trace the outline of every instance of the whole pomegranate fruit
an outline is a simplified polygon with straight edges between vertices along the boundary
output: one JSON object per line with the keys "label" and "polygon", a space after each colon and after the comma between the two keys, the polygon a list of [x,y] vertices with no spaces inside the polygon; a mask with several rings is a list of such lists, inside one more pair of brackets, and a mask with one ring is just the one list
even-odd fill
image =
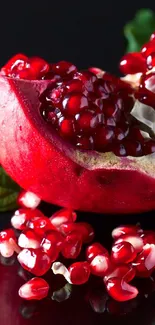
{"label": "whole pomegranate fruit", "polygon": [[[154,158],[155,142],[153,138],[146,139],[141,129],[141,124],[132,117],[131,113],[135,100],[138,96],[138,87],[141,81],[140,77],[147,72],[147,64],[139,64],[138,76],[128,76],[123,80],[95,68],[79,72],[75,66],[69,62],[61,61],[55,64],[49,64],[44,60],[37,57],[29,58],[24,55],[20,54],[14,57],[1,69],[0,78],[0,162],[8,173],[21,187],[34,193],[42,199],[48,202],[69,208],[86,211],[112,213],[129,213],[146,211],[155,208],[155,162]],[[133,74],[135,67],[135,56],[127,59],[123,56],[123,70]],[[136,60],[146,61],[141,56],[136,55]],[[150,102],[154,97],[151,91],[151,96],[147,92]],[[142,97],[144,101],[145,94]]]}

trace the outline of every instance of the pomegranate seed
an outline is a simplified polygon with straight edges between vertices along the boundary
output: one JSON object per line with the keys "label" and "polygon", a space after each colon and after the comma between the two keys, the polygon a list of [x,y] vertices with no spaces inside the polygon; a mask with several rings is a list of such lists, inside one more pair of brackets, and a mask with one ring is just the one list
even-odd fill
{"label": "pomegranate seed", "polygon": [[104,277],[105,275],[108,271],[111,266],[110,260],[108,256],[106,255],[101,254],[94,257],[95,258],[91,261],[90,265],[90,269],[91,273],[97,276]]}
{"label": "pomegranate seed", "polygon": [[63,223],[67,223],[67,222],[71,223],[76,221],[77,217],[76,211],[75,213],[73,210],[67,209],[62,209],[58,211],[53,214],[50,218],[50,220],[53,226],[57,228],[59,228]]}
{"label": "pomegranate seed", "polygon": [[119,238],[123,235],[132,234],[136,234],[144,232],[137,226],[131,225],[124,225],[126,226],[122,226],[115,228],[112,232],[112,236],[114,239],[118,239]]}
{"label": "pomegranate seed", "polygon": [[92,72],[85,70],[86,71],[78,72],[74,75],[74,79],[77,79],[82,81],[85,87],[88,92],[93,92],[94,90],[94,84],[97,79],[97,77]]}
{"label": "pomegranate seed", "polygon": [[68,269],[60,262],[54,262],[52,266],[52,270],[54,274],[56,274],[63,275],[67,281],[68,283],[72,284],[71,278],[70,277],[70,273]]}
{"label": "pomegranate seed", "polygon": [[144,154],[145,155],[147,155],[155,152],[155,141],[153,140],[148,140],[150,141],[146,141],[143,148]]}
{"label": "pomegranate seed", "polygon": [[155,38],[155,32],[153,32],[150,37],[150,41],[154,40]]}
{"label": "pomegranate seed", "polygon": [[0,232],[0,252],[2,256],[7,258],[11,257],[14,253],[15,252],[19,253],[20,250],[19,249],[18,245],[16,243],[16,238],[14,230],[10,228]]}
{"label": "pomegranate seed", "polygon": [[95,148],[96,146],[97,150],[101,150],[102,152],[103,148],[104,148],[108,145],[113,141],[115,134],[114,136],[114,131],[112,127],[108,126],[104,126],[101,128],[97,129],[96,136],[95,134],[94,138]]}
{"label": "pomegranate seed", "polygon": [[32,279],[23,285],[19,290],[19,296],[24,299],[29,300],[41,300],[46,297],[47,297],[49,290],[49,286],[47,282],[44,279],[40,278],[32,278]]}
{"label": "pomegranate seed", "polygon": [[87,150],[93,150],[94,148],[94,142],[93,137],[89,136],[91,137],[78,136],[77,139],[76,146],[82,149]]}
{"label": "pomegranate seed", "polygon": [[24,231],[23,231],[20,235],[18,239],[18,245],[23,248],[32,248],[36,249],[40,247],[41,241],[40,237],[35,234],[32,230],[26,230]]}
{"label": "pomegranate seed", "polygon": [[87,70],[89,71],[96,75],[100,75],[104,73],[103,70],[102,70],[99,68],[95,67],[91,67]]}
{"label": "pomegranate seed", "polygon": [[86,110],[88,111],[84,111],[79,114],[77,114],[76,119],[77,127],[79,131],[80,132],[85,134],[89,134],[92,130],[92,129],[96,129],[96,128],[100,123],[100,115],[102,114],[98,114],[92,110]]}
{"label": "pomegranate seed", "polygon": [[57,256],[54,259],[56,260],[58,257],[60,251],[61,251],[64,241],[64,237],[57,231],[53,231],[55,230],[47,232],[41,243],[41,246],[44,252],[48,254],[53,259],[54,256]]}
{"label": "pomegranate seed", "polygon": [[85,222],[80,222],[78,223],[66,223],[61,225],[60,230],[63,233],[61,234],[67,235],[73,232],[74,231],[79,233],[79,235],[81,235],[83,243],[89,243],[93,240],[94,236],[94,231],[91,225]]}
{"label": "pomegranate seed", "polygon": [[118,238],[115,243],[116,244],[121,243],[125,241],[125,242],[129,242],[134,248],[136,252],[137,253],[141,252],[142,249],[144,244],[143,241],[143,239],[137,234],[138,235],[134,234],[124,234],[126,235],[122,235],[121,238]]}
{"label": "pomegranate seed", "polygon": [[153,231],[144,231],[142,235],[141,236],[143,240],[144,244],[144,245],[149,244],[155,244],[155,232]]}
{"label": "pomegranate seed", "polygon": [[129,53],[124,56],[123,57],[120,62],[120,70],[123,74],[127,75],[128,74],[135,74],[141,72],[145,72],[146,70],[146,64],[145,60],[142,55],[143,54],[136,52],[132,52],[134,53]]}
{"label": "pomegranate seed", "polygon": [[28,59],[25,55],[21,54],[16,54],[18,55],[13,56],[1,70],[1,73],[10,77],[16,77],[16,73],[20,72],[21,71],[26,68],[26,67],[28,63]]}
{"label": "pomegranate seed", "polygon": [[154,271],[155,265],[155,245],[153,244],[146,244],[143,248],[142,252],[139,254],[133,264],[136,268],[136,275],[140,277],[149,277],[152,273]]}
{"label": "pomegranate seed", "polygon": [[63,108],[63,112],[66,114],[70,116],[74,116],[82,111],[87,108],[88,108],[88,102],[87,97],[79,93],[72,93],[70,94],[65,96],[62,103]]}
{"label": "pomegranate seed", "polygon": [[76,262],[70,266],[68,270],[70,274],[70,276],[72,283],[76,285],[80,285],[86,283],[88,281],[90,274],[90,267],[88,263],[89,262]]}
{"label": "pomegranate seed", "polygon": [[121,243],[113,245],[111,255],[112,261],[117,264],[122,263],[127,263],[131,262],[135,259],[136,255],[137,255],[133,246],[128,242],[124,242],[122,241]]}
{"label": "pomegranate seed", "polygon": [[28,60],[30,65],[30,68],[33,72],[35,76],[35,79],[40,79],[48,72],[50,67],[49,68],[49,64],[46,61],[41,58],[37,57],[33,57]]}
{"label": "pomegranate seed", "polygon": [[7,241],[0,244],[0,252],[3,257],[8,258],[12,256],[13,256],[14,252],[14,249],[11,244]]}
{"label": "pomegranate seed", "polygon": [[39,235],[43,236],[45,232],[51,230],[55,230],[56,228],[51,224],[50,219],[44,216],[38,217],[40,216],[37,216],[32,218],[27,222],[26,226],[31,229],[32,229]]}
{"label": "pomegranate seed", "polygon": [[106,288],[110,296],[117,301],[126,301],[130,300],[134,298],[138,295],[138,291],[136,287],[130,285],[126,282],[123,280],[119,278],[112,278],[108,280],[106,284]]}
{"label": "pomegranate seed", "polygon": [[56,75],[58,75],[62,77],[71,76],[73,76],[76,71],[77,71],[77,69],[72,63],[65,61],[61,61],[59,62],[51,65],[51,72]]}
{"label": "pomegranate seed", "polygon": [[91,245],[87,247],[86,252],[86,257],[88,262],[90,262],[98,255],[102,255],[102,254],[108,257],[109,255],[109,254],[106,248],[103,247],[100,243],[96,242]]}
{"label": "pomegranate seed", "polygon": [[110,147],[111,148],[110,152],[111,151],[117,156],[118,156],[122,157],[127,156],[126,148],[125,148],[124,144],[120,143],[117,144],[117,142],[115,145]]}
{"label": "pomegranate seed", "polygon": [[147,64],[147,67],[150,71],[155,65],[155,53],[150,54],[147,58],[147,62],[146,60]]}
{"label": "pomegranate seed", "polygon": [[83,84],[82,81],[81,81],[77,79],[74,80],[74,79],[70,81],[68,81],[65,85],[65,87],[67,91],[67,93],[78,92],[83,93],[85,89]]}
{"label": "pomegranate seed", "polygon": [[76,132],[74,120],[72,119],[64,119],[59,123],[60,133],[61,135],[66,138],[73,138],[75,135],[75,130]]}
{"label": "pomegranate seed", "polygon": [[16,210],[14,214],[11,219],[11,223],[14,228],[20,230],[24,230],[26,229],[26,225],[27,221],[28,221],[32,218],[37,216],[40,217],[44,216],[42,212],[40,210],[36,209],[30,209],[25,208],[17,210]]}
{"label": "pomegranate seed", "polygon": [[149,43],[144,44],[141,50],[141,52],[144,57],[145,58],[146,58],[151,54],[154,52],[155,52],[155,41],[153,40],[151,41],[147,42]]}
{"label": "pomegranate seed", "polygon": [[9,229],[4,230],[0,232],[0,244],[6,241],[9,241],[12,237],[12,239],[16,240],[16,238],[15,233],[13,229],[9,228]]}
{"label": "pomegranate seed", "polygon": [[22,191],[19,195],[17,199],[17,204],[18,202],[19,206],[26,208],[30,208],[34,209],[39,205],[41,201],[39,197],[33,193],[31,192]]}
{"label": "pomegranate seed", "polygon": [[64,241],[62,249],[62,254],[65,258],[72,259],[76,259],[79,255],[82,247],[82,243],[81,236],[78,232],[73,232],[67,236]]}
{"label": "pomegranate seed", "polygon": [[124,279],[124,281],[129,282],[135,277],[136,273],[135,268],[133,266],[125,264],[120,264],[119,266],[113,265],[110,271],[106,275],[104,278],[104,280],[105,284],[107,280],[108,281],[111,278],[117,277],[116,278]]}
{"label": "pomegranate seed", "polygon": [[40,249],[23,249],[19,254],[17,258],[22,267],[26,270],[37,276],[41,276],[43,275],[50,269],[51,265],[51,261],[50,257],[39,248]]}

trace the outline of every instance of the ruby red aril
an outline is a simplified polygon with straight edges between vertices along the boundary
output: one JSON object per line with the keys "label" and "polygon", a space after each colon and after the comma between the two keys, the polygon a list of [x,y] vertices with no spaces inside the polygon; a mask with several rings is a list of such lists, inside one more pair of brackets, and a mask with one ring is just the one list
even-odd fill
{"label": "ruby red aril", "polygon": [[83,242],[84,243],[89,243],[93,240],[94,236],[94,230],[91,225],[85,222],[79,222],[77,223],[65,223],[61,225],[60,230],[63,233],[61,234],[67,235],[73,232],[74,231],[80,234]]}
{"label": "ruby red aril", "polygon": [[28,57],[23,54],[18,54],[14,56],[13,56],[1,70],[2,74],[6,75],[10,77],[16,77],[16,74],[20,71],[21,71],[26,68],[28,60]]}
{"label": "ruby red aril", "polygon": [[0,232],[0,252],[3,257],[7,258],[13,256],[14,252],[16,252],[18,254],[20,250],[17,244],[16,236],[14,230],[10,228]]}
{"label": "ruby red aril", "polygon": [[41,300],[47,297],[49,290],[49,285],[44,279],[40,278],[32,278],[31,280],[26,283],[22,286],[20,287],[19,292],[19,296],[24,299],[27,300]]}
{"label": "ruby red aril", "polygon": [[138,52],[132,52],[134,53],[129,53],[122,57],[119,67],[121,72],[126,75],[129,74],[135,74],[141,72],[145,72],[146,70],[146,62],[142,54]]}
{"label": "ruby red aril", "polygon": [[50,221],[54,227],[58,228],[64,223],[68,223],[67,222],[71,223],[76,221],[77,217],[77,216],[76,212],[75,212],[70,209],[61,209],[56,212],[50,217]]}
{"label": "ruby red aril", "polygon": [[144,44],[141,50],[141,52],[144,58],[146,58],[151,54],[155,52],[155,40],[152,40]]}
{"label": "ruby red aril", "polygon": [[50,69],[50,65],[43,59],[38,57],[33,57],[28,59],[30,60],[28,61],[30,66],[30,70],[32,70],[34,74],[34,79],[42,79],[43,76],[47,73],[48,73],[49,69]]}
{"label": "ruby red aril", "polygon": [[26,229],[28,230],[24,230],[20,235],[18,239],[18,245],[22,248],[32,248],[36,249],[40,247],[41,242],[41,238],[32,230]]}
{"label": "ruby red aril", "polygon": [[33,229],[38,235],[43,236],[45,232],[50,230],[54,230],[56,229],[51,223],[49,218],[44,216],[44,215],[42,216],[36,216],[32,218],[28,221],[26,225],[27,227],[28,228]]}
{"label": "ruby red aril", "polygon": [[68,270],[70,274],[70,278],[72,283],[76,285],[78,285],[86,283],[88,281],[90,274],[90,268],[89,263],[85,261],[86,262],[77,262],[72,264],[68,269]]}
{"label": "ruby red aril", "polygon": [[123,235],[131,234],[135,234],[142,233],[142,231],[139,226],[129,225],[123,225],[125,226],[120,226],[116,228],[112,231],[112,237],[115,239],[117,239]]}
{"label": "ruby red aril", "polygon": [[39,248],[37,249],[23,249],[19,254],[17,257],[19,262],[24,269],[30,272],[36,276],[41,276],[43,275],[50,269],[51,265],[52,262],[50,257],[44,252]]}
{"label": "ruby red aril", "polygon": [[73,232],[67,236],[66,237],[63,243],[62,249],[61,252],[64,257],[70,259],[76,259],[79,255],[81,251],[82,246],[82,242],[81,235],[77,232]]}
{"label": "ruby red aril", "polygon": [[123,263],[127,263],[131,262],[136,258],[137,254],[133,246],[128,242],[124,242],[122,241],[121,243],[115,244],[112,246],[111,257],[112,261],[117,264]]}
{"label": "ruby red aril", "polygon": [[78,72],[74,75],[74,79],[77,79],[82,81],[85,87],[88,92],[93,92],[94,90],[94,83],[97,81],[97,77],[94,75],[95,74],[87,70],[83,70],[85,71]]}
{"label": "ruby red aril", "polygon": [[121,301],[121,302],[130,300],[134,298],[138,295],[138,291],[136,287],[132,286],[123,280],[119,278],[113,277],[115,278],[110,278],[106,283],[106,288],[110,296],[117,301]]}
{"label": "ruby red aril", "polygon": [[17,199],[17,201],[18,205],[24,208],[30,208],[34,209],[39,205],[41,201],[39,197],[33,193],[31,192],[25,191],[21,191]]}
{"label": "ruby red aril", "polygon": [[149,244],[155,244],[155,231],[153,231],[145,230],[141,236],[143,240],[144,244],[144,245]]}
{"label": "ruby red aril", "polygon": [[42,238],[41,246],[43,251],[48,254],[48,255],[53,257],[54,255],[57,256],[55,259],[56,260],[58,256],[60,251],[61,251],[64,241],[64,237],[58,231],[52,230],[50,231],[49,231],[45,234],[43,240]]}
{"label": "ruby red aril", "polygon": [[85,109],[88,109],[88,102],[87,97],[79,93],[71,93],[73,94],[66,95],[63,100],[62,102],[63,112],[66,116],[70,116],[70,117],[74,116],[79,113]]}
{"label": "ruby red aril", "polygon": [[150,41],[154,40],[155,38],[155,32],[153,32],[150,37]]}
{"label": "ruby red aril", "polygon": [[143,248],[143,249],[139,255],[138,255],[133,264],[135,266],[136,270],[136,275],[140,277],[148,277],[151,275],[155,268],[155,245],[153,244],[146,244]]}
{"label": "ruby red aril", "polygon": [[108,257],[109,255],[108,250],[101,245],[100,243],[96,242],[90,245],[86,248],[86,258],[88,262],[91,262],[97,255],[101,255],[102,254]]}
{"label": "ruby red aril", "polygon": [[130,264],[121,264],[119,265],[112,265],[111,269],[109,271],[104,278],[104,282],[106,283],[110,278],[118,278],[122,279],[127,282],[129,282],[134,279],[134,278],[136,274],[135,268]]}
{"label": "ruby red aril", "polygon": [[103,74],[104,74],[103,70],[99,69],[101,68],[94,67],[90,67],[88,70],[91,72],[96,75]]}
{"label": "ruby red aril", "polygon": [[16,240],[16,236],[14,230],[10,228],[8,229],[6,229],[0,232],[0,244],[4,242],[5,241],[9,241],[12,237],[12,239]]}
{"label": "ruby red aril", "polygon": [[125,241],[125,242],[129,242],[134,248],[136,252],[137,253],[141,252],[142,249],[144,245],[143,239],[141,238],[139,234],[134,234],[130,233],[132,234],[127,234],[123,235],[115,241],[115,244],[117,244],[121,243]]}
{"label": "ruby red aril", "polygon": [[21,208],[21,209],[15,211],[14,214],[11,219],[11,223],[14,228],[20,230],[25,230],[27,226],[26,227],[27,221],[28,221],[32,218],[37,216],[38,217],[42,217],[44,216],[42,212],[40,210],[36,209]]}
{"label": "ruby red aril", "polygon": [[65,61],[59,61],[58,63],[52,64],[51,63],[50,71],[55,75],[62,76],[60,77],[65,77],[74,75],[74,74],[77,70],[77,68],[72,63]]}
{"label": "ruby red aril", "polygon": [[104,277],[108,271],[111,267],[111,265],[110,258],[106,255],[101,254],[94,257],[95,258],[91,261],[90,265],[90,269],[91,273],[97,276]]}

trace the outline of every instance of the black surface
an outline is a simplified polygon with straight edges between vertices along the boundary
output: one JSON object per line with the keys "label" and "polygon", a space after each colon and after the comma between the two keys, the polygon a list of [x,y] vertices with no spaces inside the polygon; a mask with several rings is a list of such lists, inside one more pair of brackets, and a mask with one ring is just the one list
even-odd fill
{"label": "black surface", "polygon": [[[53,301],[50,297],[40,302],[25,302],[18,297],[18,289],[29,277],[29,273],[24,273],[21,278],[19,274],[19,265],[15,263],[14,265],[5,266],[6,260],[1,259],[0,270],[0,325],[10,325],[14,324],[19,325],[43,325],[59,324],[70,325],[75,324],[88,325],[115,324],[116,322],[120,324],[132,324],[153,325],[155,318],[155,286],[154,279],[150,280],[140,280],[137,284],[141,293],[139,297],[131,302],[123,303],[117,303],[110,299],[106,301],[106,307],[104,303],[107,296],[105,292],[102,280],[95,278],[91,279],[88,284],[81,286],[74,286],[71,297],[67,300],[62,302]],[[78,220],[84,220],[90,222],[94,227],[96,235],[96,240],[102,242],[106,247],[110,247],[111,243],[111,238],[110,233],[113,228],[121,224],[135,224],[139,221],[143,229],[155,229],[155,212],[150,212],[145,214],[128,216],[115,216],[99,215],[87,213],[78,213]],[[53,291],[60,289],[65,283],[62,277],[52,275],[50,271],[46,276],[51,286],[51,297]],[[0,228],[9,227],[10,213],[0,214]],[[47,215],[51,215],[53,211],[57,210],[57,207],[53,207],[43,203],[42,209]],[[102,313],[95,312],[92,303],[95,299],[101,304]],[[13,261],[8,260],[8,263],[13,263]]]}
{"label": "black surface", "polygon": [[136,11],[140,8],[150,8],[155,10],[155,3],[151,0],[110,1],[96,0],[97,1],[81,0],[76,1],[68,0],[61,0],[57,1],[49,0],[32,0],[22,1],[18,0],[12,1],[5,0],[0,3],[1,16],[0,23],[1,48],[0,59],[0,65],[4,64],[8,58],[14,54],[20,52],[30,55],[39,55],[50,61],[55,62],[62,59],[69,60],[74,63],[80,68],[86,68],[91,65],[95,65],[112,72],[117,72],[117,68],[119,59],[124,53],[125,48],[125,44],[123,36],[123,27],[128,20],[132,19]]}

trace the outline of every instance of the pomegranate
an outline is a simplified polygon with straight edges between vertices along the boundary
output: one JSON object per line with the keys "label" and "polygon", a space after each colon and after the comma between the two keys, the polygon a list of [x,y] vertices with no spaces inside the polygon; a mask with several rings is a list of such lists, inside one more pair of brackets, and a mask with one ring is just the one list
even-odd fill
{"label": "pomegranate", "polygon": [[[1,163],[11,177],[22,187],[30,192],[35,193],[36,197],[55,204],[71,209],[96,212],[117,213],[129,213],[146,211],[155,208],[155,165],[154,161],[155,143],[154,138],[147,140],[142,131],[140,123],[130,115],[137,97],[142,102],[147,100],[153,108],[154,96],[152,91],[144,89],[141,85],[143,77],[155,63],[153,55],[154,41],[152,37],[148,44],[142,49],[141,53],[132,54],[122,60],[120,65],[123,72],[132,74],[137,73],[132,76],[126,76],[124,80],[95,69],[80,71],[71,63],[63,61],[51,64],[37,57],[29,58],[22,54],[15,56],[1,69],[0,78],[0,141],[1,145],[0,158]],[[38,199],[34,207],[40,203]]]}

